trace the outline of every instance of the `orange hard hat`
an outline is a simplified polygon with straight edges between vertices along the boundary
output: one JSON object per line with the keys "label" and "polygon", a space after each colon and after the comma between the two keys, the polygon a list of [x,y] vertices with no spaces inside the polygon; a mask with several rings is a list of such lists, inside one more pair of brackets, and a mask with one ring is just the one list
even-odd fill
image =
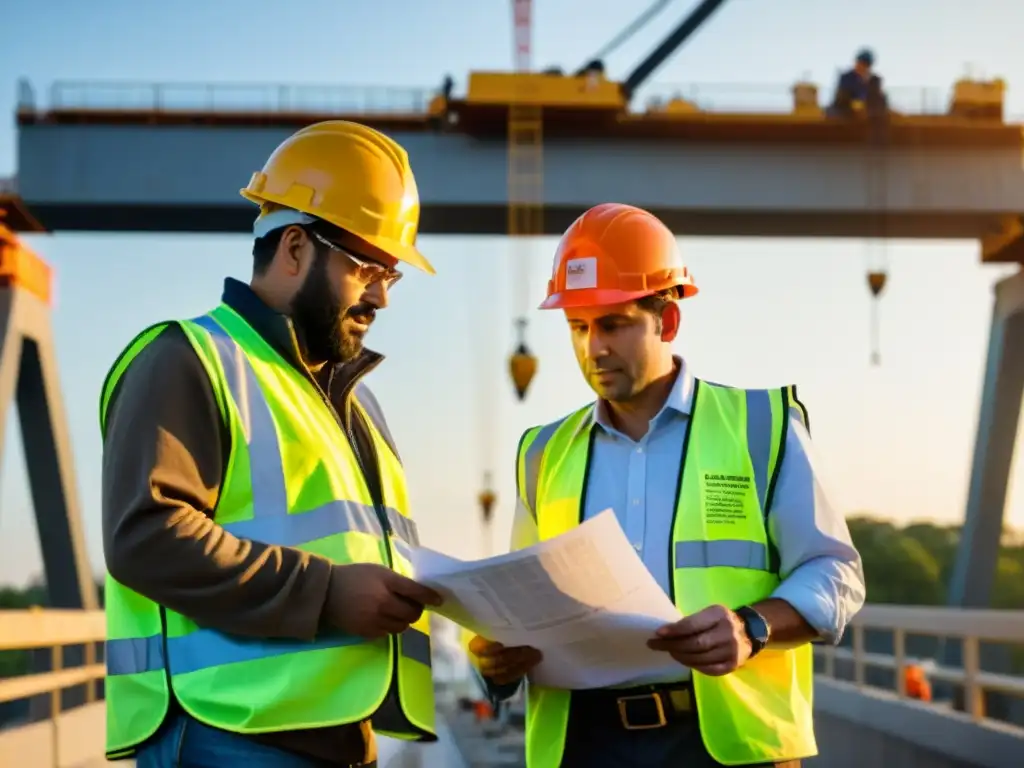
{"label": "orange hard hat", "polygon": [[555,256],[552,276],[548,283],[547,296],[539,308],[544,309],[612,305],[635,300],[667,290],[677,289],[680,298],[689,298],[699,292],[684,262],[674,235],[657,217],[647,211],[625,204],[608,203],[595,206],[584,213],[569,227],[560,240]]}

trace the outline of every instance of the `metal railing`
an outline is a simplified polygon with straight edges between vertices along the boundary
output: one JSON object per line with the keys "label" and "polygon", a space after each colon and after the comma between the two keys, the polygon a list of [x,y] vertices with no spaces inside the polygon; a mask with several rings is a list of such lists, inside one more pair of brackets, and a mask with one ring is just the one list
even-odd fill
{"label": "metal railing", "polygon": [[161,112],[180,111],[226,114],[234,113],[299,114],[423,114],[437,89],[421,88],[297,85],[257,83],[216,84],[194,83],[144,83],[117,81],[57,81],[50,86],[48,104],[38,104],[31,88],[20,88],[19,109],[24,111],[47,110],[76,110]]}
{"label": "metal railing", "polygon": [[[87,685],[87,702],[96,700],[95,681],[105,677],[105,665],[96,662],[95,645],[105,640],[105,617],[103,611],[56,610],[28,609],[0,611],[0,651],[23,650],[46,648],[51,649],[51,671],[0,680],[0,703],[20,700],[42,694],[50,694],[54,714],[60,714],[60,690],[83,684]],[[86,661],[84,666],[65,669],[63,662],[63,648],[83,644],[86,648]]]}
{"label": "metal railing", "polygon": [[[852,681],[857,687],[893,688],[899,697],[909,698],[904,687],[904,671],[914,660],[908,648],[910,636],[945,639],[962,643],[963,667],[933,666],[928,673],[931,680],[951,683],[964,688],[964,709],[977,723],[985,719],[984,694],[1000,693],[1024,699],[1024,676],[986,671],[982,665],[982,644],[995,643],[1024,648],[1024,611],[976,610],[905,606],[869,605],[855,618],[849,632],[850,644],[846,647],[815,647],[823,676],[839,678],[839,666],[852,667]],[[50,740],[53,765],[59,765],[60,743],[61,690],[86,685],[86,703],[97,701],[96,683],[104,677],[104,664],[97,661],[97,644],[104,640],[105,624],[103,611],[31,610],[0,610],[0,652],[42,648],[50,648],[50,671],[0,679],[0,704],[42,695],[49,696]],[[893,653],[869,652],[866,634],[881,631],[890,634]],[[66,668],[64,649],[73,646],[85,646],[84,664]],[[868,670],[879,669],[895,672],[894,686],[870,684]],[[949,708],[940,702],[932,705],[938,713]]]}
{"label": "metal railing", "polygon": [[[703,111],[727,113],[791,114],[794,106],[793,85],[783,86],[776,84],[698,83],[680,84],[654,83],[639,90],[632,107],[639,112],[645,110],[652,104],[664,104],[674,99],[682,99],[691,103]],[[950,87],[897,87],[885,90],[891,110],[908,115],[947,115],[952,90]],[[823,109],[832,101],[833,86],[817,84],[818,102]]]}
{"label": "metal railing", "polygon": [[[959,609],[889,605],[868,605],[855,618],[849,631],[850,647],[816,647],[816,653],[823,663],[823,675],[837,677],[837,661],[852,664],[854,683],[860,687],[871,687],[867,681],[869,668],[891,670],[895,676],[895,690],[898,696],[907,698],[904,673],[912,659],[907,650],[909,635],[961,643],[963,667],[947,667],[927,658],[927,675],[930,680],[953,684],[963,688],[964,709],[976,722],[986,718],[985,693],[1000,693],[1024,699],[1024,676],[990,672],[982,669],[982,644],[1000,644],[1024,649],[1024,611]],[[891,634],[893,653],[868,652],[866,633],[880,630]]]}
{"label": "metal railing", "polygon": [[[97,756],[82,737],[82,730],[90,731],[92,740],[102,754],[102,740],[96,741],[96,723],[65,723],[62,714],[75,711],[62,707],[63,691],[81,686],[85,689],[84,705],[98,704],[98,684],[105,676],[105,664],[97,660],[98,645],[105,640],[105,617],[103,611],[59,610],[34,608],[25,610],[0,610],[0,653],[45,649],[49,651],[49,671],[25,674],[0,679],[0,705],[45,696],[50,701],[44,729],[32,733],[33,738],[16,741],[18,765],[58,766]],[[65,650],[76,646],[84,648],[84,664],[66,667]],[[5,756],[9,749],[0,748],[0,766],[6,767]],[[18,735],[9,730],[0,732],[0,740]],[[36,724],[21,725],[20,730],[36,729]],[[62,727],[66,725],[70,733],[62,734]]]}
{"label": "metal railing", "polygon": [[[152,83],[125,81],[56,81],[48,88],[48,101],[38,100],[30,82],[20,81],[18,91],[19,111],[77,110],[161,112],[182,111],[218,114],[247,113],[280,114],[425,114],[431,101],[440,92],[438,87],[406,87],[245,83]],[[644,111],[653,102],[664,103],[674,98],[682,98],[709,112],[762,113],[791,113],[793,108],[793,85],[717,83],[655,84],[642,87],[633,101],[633,110]],[[947,112],[952,87],[895,87],[885,89],[893,111],[911,115],[941,115]],[[818,101],[824,107],[832,98],[832,84],[818,86]]]}

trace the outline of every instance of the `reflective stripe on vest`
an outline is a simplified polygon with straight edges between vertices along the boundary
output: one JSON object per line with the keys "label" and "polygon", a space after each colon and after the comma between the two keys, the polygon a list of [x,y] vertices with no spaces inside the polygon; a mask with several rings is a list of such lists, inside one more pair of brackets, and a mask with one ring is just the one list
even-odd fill
{"label": "reflective stripe on vest", "polygon": [[[779,581],[773,562],[764,511],[770,507],[792,407],[805,421],[805,413],[790,388],[756,391],[739,390],[697,381],[684,449],[673,533],[672,597],[684,616],[718,602],[733,608],[768,597]],[[692,673],[704,744],[717,761],[726,765],[758,764],[806,757],[816,753],[811,715],[812,659],[809,645],[791,651],[765,650],[737,672],[718,678]],[[572,528],[582,518],[593,426],[591,405],[553,424],[528,431],[520,443],[518,475],[519,495],[534,515],[541,539],[551,538]],[[527,765],[531,768],[557,768],[562,759],[569,712],[569,691],[527,686]]]}
{"label": "reflective stripe on vest", "polygon": [[[298,515],[288,515],[287,495],[277,434],[270,411],[251,365],[239,345],[208,315],[192,320],[211,334],[224,371],[230,393],[241,414],[250,460],[254,518],[222,525],[224,529],[236,536],[268,544],[294,547],[338,533],[355,531],[383,535],[374,508],[348,501],[336,501]],[[236,662],[364,642],[362,638],[347,635],[323,633],[313,641],[277,639],[273,640],[256,639],[224,634],[214,630],[200,629],[181,637],[168,638],[168,649],[173,661],[170,672],[176,675]],[[107,675],[135,674],[165,667],[163,635],[149,637],[112,640],[106,643]],[[415,522],[393,509],[387,509],[388,520],[398,540],[395,544],[408,554],[408,547],[419,545]],[[426,635],[411,628],[404,634],[403,653],[421,663],[430,665],[430,643]]]}
{"label": "reflective stripe on vest", "polygon": [[[166,610],[166,631],[132,638],[131,626],[159,629],[161,621],[143,617],[159,612],[159,606],[108,578],[108,755],[133,752],[134,746],[151,734],[166,708],[168,697],[164,669],[172,676],[178,698],[188,712],[213,725],[244,732],[351,722],[373,715],[377,693],[350,704],[338,684],[347,679],[378,691],[370,667],[380,670],[383,698],[394,667],[398,678],[391,690],[401,695],[386,700],[377,715],[392,722],[394,736],[417,738],[433,735],[433,699],[428,615],[395,640],[368,640],[335,632],[320,632],[314,641],[248,638],[199,627],[174,611]],[[251,362],[242,346],[217,320],[241,331],[262,350],[268,348],[234,311],[223,306],[183,327],[211,378],[221,411],[232,432],[232,457],[238,452],[249,465],[243,476],[226,467],[217,514],[219,524],[232,534],[270,544],[308,548],[326,553],[342,533],[389,541],[396,571],[409,573],[408,550],[419,543],[415,523],[395,508],[382,509],[390,532],[386,534],[374,505],[338,499],[290,515],[288,479],[277,424],[258,375],[264,376],[284,403],[295,403],[299,421],[283,427],[293,432],[290,461],[302,484],[291,492],[300,496],[322,480],[296,461],[294,435],[324,442],[317,455],[330,456],[339,437],[332,419],[309,416],[322,406],[307,389],[277,378],[274,359],[256,350]],[[357,400],[352,407],[365,417],[378,454],[384,498],[407,504],[402,470],[370,413]],[[273,704],[262,714],[260,697],[277,694],[257,691],[265,676],[294,675],[296,684],[307,687],[322,679],[332,690],[287,707]],[[102,424],[110,393],[130,362],[165,326],[159,326],[142,333],[113,366],[101,403]],[[248,663],[268,662],[248,673],[253,679],[253,698],[242,707],[228,689],[241,693]],[[357,539],[355,561],[376,561]],[[317,651],[347,649],[342,656],[319,657]],[[276,402],[277,420],[295,418]],[[384,712],[396,703],[403,717],[391,718]],[[400,649],[397,660],[388,662],[391,646]],[[160,685],[141,686],[137,681],[160,680]],[[272,661],[292,653],[294,661]],[[295,723],[292,709],[304,709]],[[326,484],[317,493],[331,495]],[[239,511],[252,517],[237,520]],[[275,690],[283,680],[268,683]],[[257,375],[253,361],[265,372]],[[408,730],[406,719],[418,730]]]}

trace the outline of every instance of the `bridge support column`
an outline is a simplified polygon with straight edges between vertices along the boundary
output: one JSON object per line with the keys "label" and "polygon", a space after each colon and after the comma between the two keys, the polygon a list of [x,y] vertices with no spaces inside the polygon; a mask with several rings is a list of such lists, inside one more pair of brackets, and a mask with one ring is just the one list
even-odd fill
{"label": "bridge support column", "polygon": [[949,605],[959,607],[989,607],[995,575],[1007,497],[1007,489],[1024,393],[1024,268],[1017,273],[996,283],[991,330],[978,427],[963,528],[948,597]]}
{"label": "bridge support column", "polygon": [[35,296],[18,287],[0,287],[0,430],[4,427],[10,406],[16,402],[21,428],[25,459],[37,525],[50,607],[98,609],[98,595],[85,544],[72,463],[72,452],[59,386],[48,307]]}
{"label": "bridge support column", "polygon": [[[85,544],[73,467],[72,453],[57,373],[49,306],[51,273],[49,266],[20,242],[11,231],[0,225],[0,435],[4,434],[7,416],[16,402],[20,422],[24,454],[42,556],[49,606],[54,608],[98,609],[98,592]],[[76,666],[93,659],[95,648],[65,647],[63,659],[64,666]],[[62,698],[63,707],[75,706],[86,699],[86,689],[81,686],[64,691]],[[49,698],[41,695],[30,702],[30,714],[35,718],[49,715]],[[50,669],[50,650],[33,652],[33,669],[40,673]]]}
{"label": "bridge support column", "polygon": [[[1024,393],[1024,274],[1023,270],[996,283],[991,327],[977,434],[964,521],[947,600],[950,606],[964,608],[985,608],[990,606],[992,589],[995,579],[1007,497],[1008,483]],[[985,669],[998,672],[1009,671],[1008,648],[982,646],[982,663]],[[945,666],[956,668],[962,665],[962,642],[952,638],[940,643],[937,655]],[[1019,705],[999,693],[986,696],[988,715],[1005,718]],[[950,696],[958,709],[964,709],[964,691],[949,684],[941,683],[936,688],[936,695]]]}

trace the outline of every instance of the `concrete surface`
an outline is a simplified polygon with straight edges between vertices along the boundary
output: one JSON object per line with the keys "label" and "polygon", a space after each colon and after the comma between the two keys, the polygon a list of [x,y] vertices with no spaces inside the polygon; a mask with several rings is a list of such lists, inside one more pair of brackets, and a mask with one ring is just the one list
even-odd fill
{"label": "concrete surface", "polygon": [[[544,144],[544,230],[558,235],[586,206],[617,199],[657,211],[675,231],[697,236],[808,236],[976,238],[998,228],[999,217],[1024,212],[1024,179],[1019,146],[892,147],[883,165],[863,146],[788,146],[763,142],[724,146],[713,143],[550,139]],[[202,126],[125,126],[36,124],[18,127],[17,157],[19,194],[44,225],[55,230],[165,231],[251,231],[253,208],[237,193],[275,146],[292,132],[291,128]],[[506,143],[454,134],[393,132],[410,154],[423,204],[422,234],[503,234],[507,231],[508,167]]]}

